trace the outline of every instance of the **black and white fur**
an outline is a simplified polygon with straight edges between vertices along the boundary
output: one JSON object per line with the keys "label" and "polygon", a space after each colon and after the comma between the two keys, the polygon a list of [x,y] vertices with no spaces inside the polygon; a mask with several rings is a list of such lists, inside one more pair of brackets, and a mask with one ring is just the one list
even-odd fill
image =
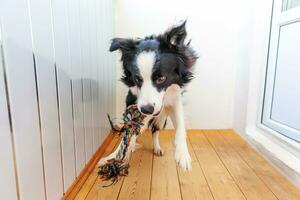
{"label": "black and white fur", "polygon": [[[179,165],[185,170],[191,170],[191,160],[186,141],[186,131],[184,121],[184,114],[182,102],[182,95],[184,88],[193,78],[192,68],[196,61],[197,57],[193,49],[189,46],[189,42],[185,44],[186,34],[185,22],[170,29],[163,34],[156,36],[152,36],[141,39],[128,39],[116,38],[112,40],[110,51],[120,50],[122,55],[121,59],[123,66],[123,75],[121,79],[123,83],[129,87],[128,94],[126,100],[126,105],[137,104],[140,111],[147,115],[145,122],[151,130],[153,134],[153,139],[154,153],[159,156],[163,156],[163,151],[159,143],[159,130],[164,128],[168,116],[170,117],[176,130],[175,139],[175,159]],[[99,162],[102,164],[107,160],[114,157],[118,149],[113,153]],[[135,142],[136,138],[131,139],[130,148],[132,152],[136,147]]]}

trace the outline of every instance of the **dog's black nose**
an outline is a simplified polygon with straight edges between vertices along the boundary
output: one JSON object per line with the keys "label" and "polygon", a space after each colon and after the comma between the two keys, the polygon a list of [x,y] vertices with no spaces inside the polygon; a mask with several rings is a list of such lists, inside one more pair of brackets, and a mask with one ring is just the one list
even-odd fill
{"label": "dog's black nose", "polygon": [[147,104],[149,105],[142,106],[141,108],[141,112],[144,114],[152,114],[154,111],[154,106]]}

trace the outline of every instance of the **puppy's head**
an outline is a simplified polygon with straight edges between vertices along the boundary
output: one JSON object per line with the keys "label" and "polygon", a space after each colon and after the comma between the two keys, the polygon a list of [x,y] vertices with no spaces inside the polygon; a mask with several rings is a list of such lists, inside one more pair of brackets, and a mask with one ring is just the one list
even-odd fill
{"label": "puppy's head", "polygon": [[130,39],[116,38],[112,40],[110,51],[120,50],[122,55],[121,59],[123,66],[123,75],[121,79],[131,90],[131,92],[137,96],[137,102],[139,110],[143,113],[149,115],[158,115],[161,110],[164,96],[166,91],[172,84],[176,84],[181,87],[185,86],[193,78],[192,67],[195,63],[197,59],[195,52],[185,42],[186,35],[187,35],[185,26],[186,22],[183,23],[170,29],[163,34],[156,36],[152,36],[141,39]]}

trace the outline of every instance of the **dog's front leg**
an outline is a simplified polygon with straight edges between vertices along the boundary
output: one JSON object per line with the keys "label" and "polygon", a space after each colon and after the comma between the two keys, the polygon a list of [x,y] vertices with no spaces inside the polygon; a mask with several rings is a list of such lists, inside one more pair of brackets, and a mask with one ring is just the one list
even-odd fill
{"label": "dog's front leg", "polygon": [[[137,149],[141,147],[141,144],[139,144],[136,142],[137,136],[135,135],[134,134],[131,138],[128,148],[128,150],[126,154],[126,158],[128,158],[132,152],[133,152]],[[116,158],[118,153],[119,153],[121,146],[122,140],[121,140],[118,146],[115,150],[114,152],[113,152],[109,155],[103,158],[102,157],[98,163],[98,166],[104,165],[107,161],[111,159]]]}
{"label": "dog's front leg", "polygon": [[171,119],[176,131],[174,145],[175,143],[175,159],[176,161],[183,170],[191,170],[191,158],[188,149],[186,139],[187,135],[185,127],[184,118],[184,114],[181,95],[178,91],[175,99],[174,97],[174,105],[172,106],[170,115]]}
{"label": "dog's front leg", "polygon": [[98,166],[100,166],[106,164],[107,161],[111,159],[116,158],[117,155],[120,150],[121,146],[122,145],[120,145],[122,141],[120,141],[120,144],[118,146],[112,153],[105,157],[101,158],[99,162],[98,161]]}

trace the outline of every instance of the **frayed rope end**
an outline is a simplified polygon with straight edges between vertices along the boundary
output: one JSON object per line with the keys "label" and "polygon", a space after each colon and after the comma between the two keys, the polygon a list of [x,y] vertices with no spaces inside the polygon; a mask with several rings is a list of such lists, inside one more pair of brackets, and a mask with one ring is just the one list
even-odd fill
{"label": "frayed rope end", "polygon": [[112,183],[108,185],[103,186],[103,187],[107,187],[118,182],[118,178],[121,176],[126,176],[128,175],[128,171],[129,165],[127,164],[123,161],[116,159],[113,159],[109,160],[103,165],[98,168],[100,168],[98,172],[98,173],[100,176],[101,180],[106,181],[110,180]]}

